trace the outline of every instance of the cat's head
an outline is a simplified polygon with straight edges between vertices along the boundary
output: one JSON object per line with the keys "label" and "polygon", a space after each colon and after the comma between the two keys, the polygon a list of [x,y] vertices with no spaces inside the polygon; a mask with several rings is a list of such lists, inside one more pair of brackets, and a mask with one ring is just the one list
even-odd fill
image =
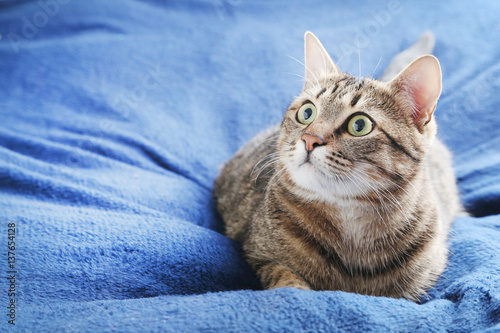
{"label": "cat's head", "polygon": [[312,199],[326,200],[333,197],[359,197],[371,192],[383,189],[387,191],[404,189],[422,167],[429,147],[436,133],[436,125],[433,115],[441,90],[441,72],[438,60],[430,54],[416,59],[390,82],[382,82],[371,79],[356,78],[340,71],[317,38],[308,31],[305,35],[305,85],[300,95],[291,103],[283,119],[278,142],[282,168],[290,180]]}

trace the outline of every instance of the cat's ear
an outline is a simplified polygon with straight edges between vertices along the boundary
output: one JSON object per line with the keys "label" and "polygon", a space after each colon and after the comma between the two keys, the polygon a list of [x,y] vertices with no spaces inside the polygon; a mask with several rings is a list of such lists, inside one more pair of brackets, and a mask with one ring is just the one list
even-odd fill
{"label": "cat's ear", "polygon": [[429,55],[425,55],[416,59],[396,76],[390,83],[405,96],[402,97],[409,99],[411,106],[415,123],[421,128],[431,121],[433,113],[435,109],[442,90],[442,80],[440,64],[436,57]]}
{"label": "cat's ear", "polygon": [[306,80],[304,88],[318,84],[318,79],[324,74],[340,74],[340,71],[334,63],[316,36],[312,32],[307,31],[304,36],[305,44],[305,80]]}

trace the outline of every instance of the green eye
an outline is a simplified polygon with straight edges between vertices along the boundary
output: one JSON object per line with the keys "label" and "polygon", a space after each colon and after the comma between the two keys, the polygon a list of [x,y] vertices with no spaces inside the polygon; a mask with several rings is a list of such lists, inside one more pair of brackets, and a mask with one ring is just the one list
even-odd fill
{"label": "green eye", "polygon": [[297,117],[297,121],[298,121],[303,124],[309,124],[315,119],[317,112],[315,106],[311,103],[305,103],[299,110],[296,117]]}
{"label": "green eye", "polygon": [[347,128],[348,132],[352,135],[358,137],[363,136],[368,134],[372,131],[373,127],[373,124],[371,120],[367,116],[363,115],[357,115],[353,117],[352,117],[348,123]]}

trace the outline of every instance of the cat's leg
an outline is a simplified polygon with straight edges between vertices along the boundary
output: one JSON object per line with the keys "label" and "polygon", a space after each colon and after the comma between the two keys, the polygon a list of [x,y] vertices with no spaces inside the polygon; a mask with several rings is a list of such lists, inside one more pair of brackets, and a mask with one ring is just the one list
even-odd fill
{"label": "cat's leg", "polygon": [[273,289],[287,287],[292,287],[305,290],[310,290],[311,288],[307,282],[301,277],[285,266],[280,264],[271,263],[264,266],[257,270],[257,273],[260,278],[262,285],[267,289]]}

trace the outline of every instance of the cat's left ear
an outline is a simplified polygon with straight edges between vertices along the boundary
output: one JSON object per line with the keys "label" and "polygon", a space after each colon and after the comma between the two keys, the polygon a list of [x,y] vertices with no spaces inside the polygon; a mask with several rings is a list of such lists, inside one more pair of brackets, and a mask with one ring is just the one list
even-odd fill
{"label": "cat's left ear", "polygon": [[425,125],[431,121],[433,113],[435,109],[442,90],[442,78],[440,64],[436,57],[429,55],[425,55],[416,59],[396,76],[390,83],[405,96],[402,97],[409,99],[411,106],[415,123],[422,129]]}
{"label": "cat's left ear", "polygon": [[340,74],[340,71],[334,63],[317,37],[309,31],[307,31],[304,36],[305,42],[305,81],[306,79],[304,89],[318,84],[318,80],[322,75],[334,73],[335,74]]}

